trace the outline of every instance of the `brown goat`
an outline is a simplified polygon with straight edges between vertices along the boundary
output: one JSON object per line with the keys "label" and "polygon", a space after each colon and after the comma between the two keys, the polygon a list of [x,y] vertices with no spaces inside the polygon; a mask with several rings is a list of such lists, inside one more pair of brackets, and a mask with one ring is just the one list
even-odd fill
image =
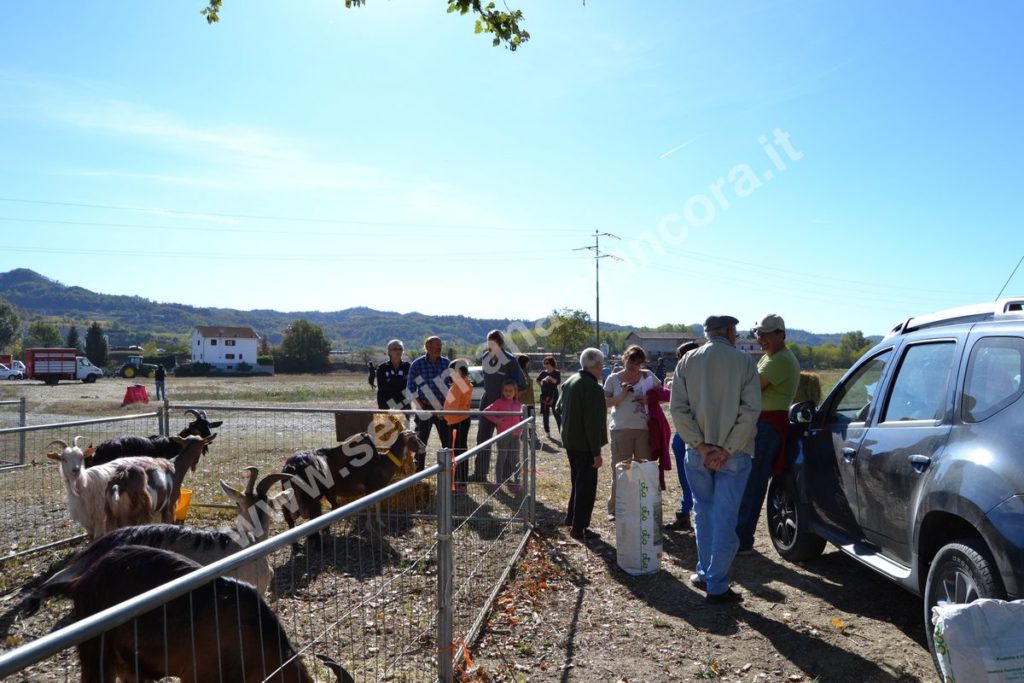
{"label": "brown goat", "polygon": [[425,447],[413,430],[400,433],[391,448],[385,453],[378,452],[370,435],[364,432],[353,435],[336,447],[297,451],[286,460],[282,472],[293,476],[288,485],[294,493],[294,505],[284,507],[283,515],[289,528],[294,527],[295,521],[302,517],[309,519],[317,518],[322,512],[321,500],[325,498],[334,510],[340,506],[339,498],[363,496],[383,488],[390,482],[402,461],[408,455],[423,451]]}
{"label": "brown goat", "polygon": [[215,434],[207,438],[197,436],[171,437],[183,450],[171,460],[141,456],[122,458],[112,461],[103,467],[114,467],[107,484],[105,503],[106,530],[159,521],[166,523],[172,522],[180,491],[182,481],[187,471],[193,469],[210,442],[215,438]]}
{"label": "brown goat", "polygon": [[[254,683],[268,679],[285,683],[316,683],[290,643],[277,618],[254,587],[246,583],[221,577],[77,646],[80,660],[82,683],[153,680],[176,675],[182,683]],[[111,549],[76,579],[71,590],[75,619],[82,619],[196,570],[200,565],[178,554],[158,548],[128,545]],[[342,683],[353,679],[340,665],[321,657]]]}

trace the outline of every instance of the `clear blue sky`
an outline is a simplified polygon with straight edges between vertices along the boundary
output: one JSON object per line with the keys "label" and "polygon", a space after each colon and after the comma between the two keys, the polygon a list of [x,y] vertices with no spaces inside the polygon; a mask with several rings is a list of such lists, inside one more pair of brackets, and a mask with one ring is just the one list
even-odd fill
{"label": "clear blue sky", "polygon": [[[93,3],[66,1],[6,4],[0,30],[0,270],[26,266],[69,285],[169,302],[248,309],[335,310],[353,306],[441,314],[540,317],[556,306],[594,310],[594,261],[583,251],[595,229],[622,237],[601,244],[625,261],[601,260],[601,319],[624,324],[693,323],[713,312],[731,313],[747,324],[772,311],[804,330],[880,333],[908,315],[994,298],[1023,252],[1018,202],[1023,187],[1024,3],[740,2],[734,10],[709,2],[508,1],[523,10],[531,41],[514,54],[473,33],[472,19],[446,14],[444,0],[370,0],[366,8],[345,10],[343,0],[226,0],[219,25],[209,26],[198,13],[204,1]],[[1011,281],[1007,294],[1024,294],[1023,271]]]}

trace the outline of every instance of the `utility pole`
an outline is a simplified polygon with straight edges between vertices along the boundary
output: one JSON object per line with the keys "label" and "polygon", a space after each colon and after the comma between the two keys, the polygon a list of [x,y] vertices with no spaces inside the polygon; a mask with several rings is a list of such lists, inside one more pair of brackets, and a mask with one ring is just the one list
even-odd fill
{"label": "utility pole", "polygon": [[619,261],[624,260],[613,254],[605,253],[601,251],[599,241],[602,236],[611,238],[617,240],[621,240],[618,236],[608,232],[600,232],[595,229],[594,234],[594,243],[593,245],[572,249],[576,251],[588,250],[593,253],[595,264],[595,325],[596,342],[595,347],[601,349],[600,334],[600,315],[599,292],[599,267],[600,259],[605,258],[609,258]]}

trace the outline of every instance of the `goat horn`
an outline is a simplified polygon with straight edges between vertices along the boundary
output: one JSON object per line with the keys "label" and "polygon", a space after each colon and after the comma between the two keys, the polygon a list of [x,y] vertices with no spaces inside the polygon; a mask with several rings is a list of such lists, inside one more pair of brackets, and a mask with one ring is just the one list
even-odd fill
{"label": "goat horn", "polygon": [[273,473],[263,478],[256,487],[256,492],[257,496],[265,496],[272,485],[278,482],[284,482],[292,480],[293,475],[284,473]]}
{"label": "goat horn", "polygon": [[80,435],[76,435],[73,439],[73,444],[75,448],[79,448],[78,444],[79,440],[83,439],[86,437]]}
{"label": "goat horn", "polygon": [[320,660],[328,669],[335,673],[338,683],[352,683],[354,680],[347,670],[341,665],[328,656],[321,654],[315,654],[316,658]]}
{"label": "goat horn", "polygon": [[62,440],[53,440],[46,446],[48,450],[52,445],[56,444],[60,446],[62,450],[66,449],[68,448],[68,444]]}
{"label": "goat horn", "polygon": [[183,411],[185,415],[191,414],[195,416],[197,419],[201,419],[201,416],[199,412],[194,409],[187,409]]}
{"label": "goat horn", "polygon": [[247,498],[254,496],[254,486],[259,474],[258,468],[253,466],[249,466],[245,468],[249,475],[249,479],[245,489],[245,495]]}
{"label": "goat horn", "polygon": [[200,415],[203,420],[208,421],[208,418],[207,414],[205,410],[199,410]]}

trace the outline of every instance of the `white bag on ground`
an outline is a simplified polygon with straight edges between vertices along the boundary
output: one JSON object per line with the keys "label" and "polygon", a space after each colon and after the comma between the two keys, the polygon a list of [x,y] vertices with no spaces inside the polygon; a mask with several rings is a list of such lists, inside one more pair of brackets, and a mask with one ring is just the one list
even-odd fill
{"label": "white bag on ground", "polygon": [[616,531],[617,564],[625,571],[634,575],[653,573],[659,570],[662,551],[662,513],[658,463],[654,461],[627,461],[618,464],[615,471],[616,485],[615,517]]}
{"label": "white bag on ground", "polygon": [[971,683],[982,681],[989,683],[1024,683],[1024,599],[1011,602],[992,599],[980,599],[968,604],[957,604],[933,607],[934,643],[939,665],[946,683]]}

